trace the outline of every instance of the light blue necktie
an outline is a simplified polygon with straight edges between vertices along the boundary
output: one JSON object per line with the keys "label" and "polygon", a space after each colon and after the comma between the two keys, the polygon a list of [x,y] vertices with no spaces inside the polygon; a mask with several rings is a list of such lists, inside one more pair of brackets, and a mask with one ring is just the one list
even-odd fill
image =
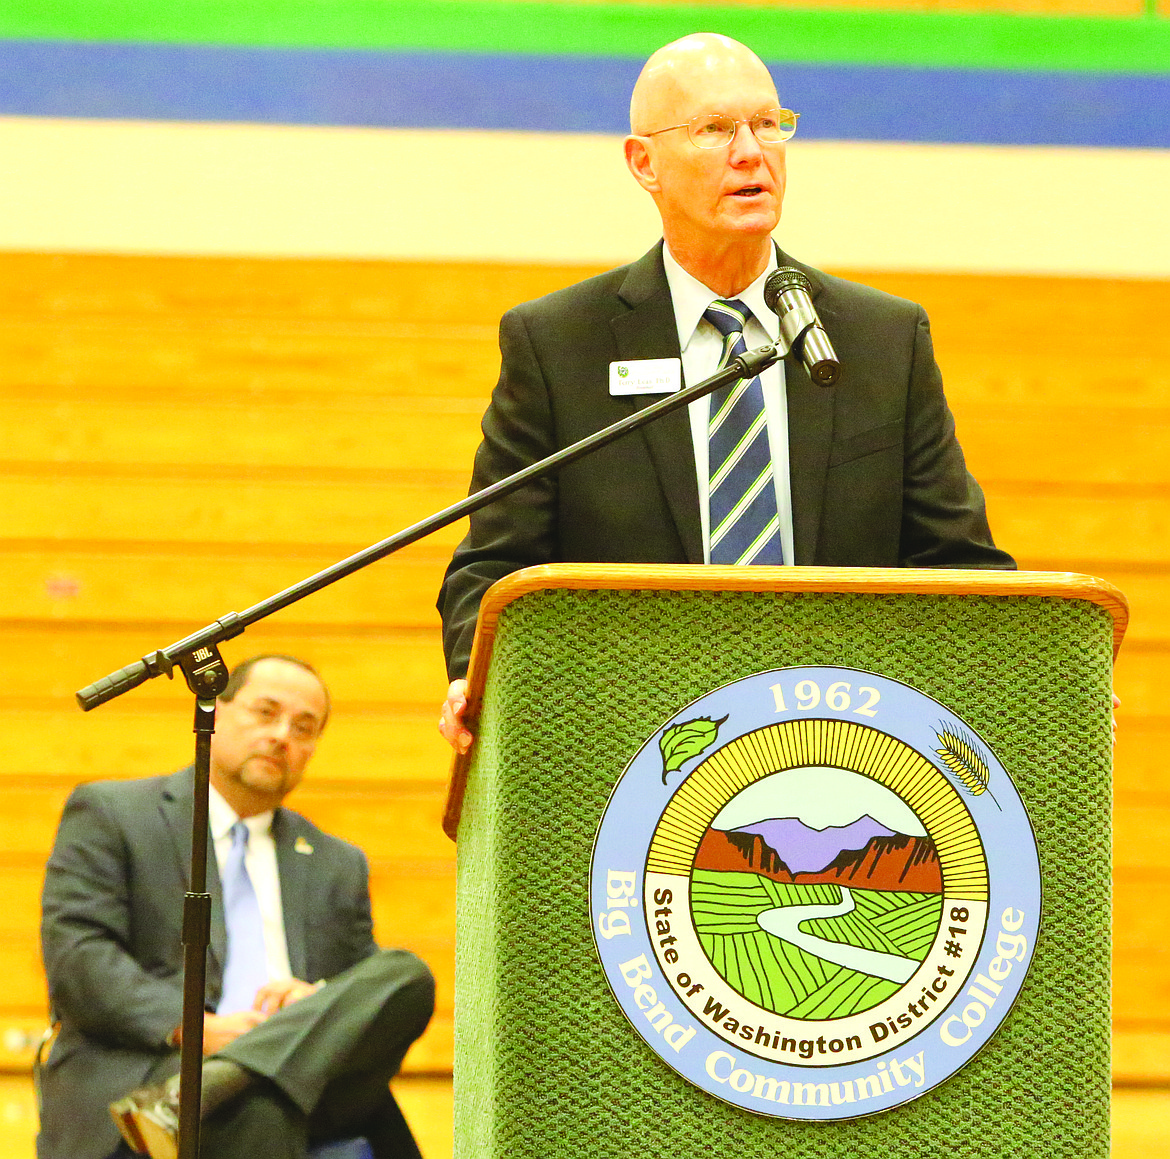
{"label": "light blue necktie", "polygon": [[232,846],[225,863],[223,878],[224,915],[227,934],[227,959],[224,971],[222,995],[216,1011],[220,1014],[228,1014],[252,1008],[256,993],[268,980],[261,911],[256,893],[248,873],[245,859],[250,831],[243,821],[237,821],[232,829]]}
{"label": "light blue necktie", "polygon": [[[762,387],[759,376],[713,392],[710,397],[709,464],[710,563],[717,564],[783,564],[783,554]],[[719,368],[747,350],[742,330],[751,312],[741,300],[716,300],[703,315],[722,334],[724,349]]]}

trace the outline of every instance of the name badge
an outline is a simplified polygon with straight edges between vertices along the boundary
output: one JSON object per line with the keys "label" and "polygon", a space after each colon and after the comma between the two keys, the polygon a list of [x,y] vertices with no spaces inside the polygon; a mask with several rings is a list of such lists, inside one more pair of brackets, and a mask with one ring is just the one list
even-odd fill
{"label": "name badge", "polygon": [[609,363],[609,391],[612,396],[619,396],[661,393],[677,393],[682,387],[680,358],[661,358]]}

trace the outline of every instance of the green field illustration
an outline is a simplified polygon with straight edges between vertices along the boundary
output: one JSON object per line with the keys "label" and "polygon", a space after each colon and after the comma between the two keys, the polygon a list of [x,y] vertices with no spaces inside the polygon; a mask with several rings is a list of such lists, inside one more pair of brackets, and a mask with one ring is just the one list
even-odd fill
{"label": "green field illustration", "polygon": [[[692,876],[691,903],[693,921],[703,949],[716,971],[738,992],[757,1005],[780,1015],[813,1020],[840,1018],[872,1008],[897,992],[925,957],[937,931],[943,903],[940,894],[848,888],[833,884],[784,884],[758,874],[696,869]],[[797,941],[819,944],[817,954],[765,929],[760,920],[773,927],[789,924]],[[800,917],[800,907],[845,908],[850,912],[832,916]],[[874,973],[832,961],[833,957],[871,962]]]}

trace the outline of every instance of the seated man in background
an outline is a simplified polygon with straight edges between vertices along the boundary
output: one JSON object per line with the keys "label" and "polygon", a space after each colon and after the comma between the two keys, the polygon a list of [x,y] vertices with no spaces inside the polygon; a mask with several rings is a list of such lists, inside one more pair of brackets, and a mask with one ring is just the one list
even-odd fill
{"label": "seated man in background", "polygon": [[[328,692],[311,666],[290,657],[265,654],[238,664],[219,700],[211,753],[209,881],[212,913],[203,1050],[202,1153],[215,1159],[301,1159],[319,1142],[365,1135],[377,1159],[420,1156],[388,1085],[409,1046],[425,1029],[433,1008],[433,980],[425,964],[404,950],[379,950],[373,939],[365,854],[281,805],[300,781],[329,714]],[[82,785],[70,794],[48,864],[43,895],[42,944],[52,1010],[61,1027],[44,1069],[38,1159],[101,1159],[141,1152],[158,1157],[176,1155],[178,1054],[182,1007],[182,894],[187,890],[193,801],[193,769],[168,776]]]}

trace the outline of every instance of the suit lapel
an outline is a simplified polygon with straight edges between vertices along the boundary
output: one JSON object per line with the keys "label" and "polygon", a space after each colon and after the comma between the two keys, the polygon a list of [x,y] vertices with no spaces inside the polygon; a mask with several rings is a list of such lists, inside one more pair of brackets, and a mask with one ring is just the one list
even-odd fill
{"label": "suit lapel", "polygon": [[[165,827],[168,833],[178,876],[185,890],[190,890],[190,861],[194,790],[193,785],[193,769],[189,767],[173,775],[165,782],[159,806]],[[211,899],[211,927],[207,975],[210,993],[218,990],[226,957],[227,943],[223,908],[222,889],[214,847],[209,834],[208,845],[206,890]]]}
{"label": "suit lapel", "polygon": [[[680,357],[677,327],[659,245],[631,266],[618,294],[627,307],[611,321],[619,361]],[[689,563],[704,562],[695,467],[690,425],[686,408],[659,417],[641,430]],[[660,400],[662,395],[635,395],[626,400],[632,413]]]}
{"label": "suit lapel", "polygon": [[189,768],[171,776],[164,782],[158,806],[168,835],[176,872],[185,890],[190,888],[190,850],[193,807],[193,770]]}
{"label": "suit lapel", "polygon": [[[815,563],[833,428],[834,409],[837,392],[836,386],[826,388],[813,384],[800,360],[790,353],[784,360],[787,408],[795,565],[810,565]],[[817,271],[790,258],[777,248],[778,265],[795,267],[809,278],[812,288],[811,296],[815,304],[823,288]]]}
{"label": "suit lapel", "polygon": [[307,979],[306,910],[301,901],[310,885],[308,878],[312,857],[316,855],[311,844],[295,831],[295,816],[282,808],[277,808],[273,821],[273,830],[281,892],[282,910],[290,969],[296,978]]}

